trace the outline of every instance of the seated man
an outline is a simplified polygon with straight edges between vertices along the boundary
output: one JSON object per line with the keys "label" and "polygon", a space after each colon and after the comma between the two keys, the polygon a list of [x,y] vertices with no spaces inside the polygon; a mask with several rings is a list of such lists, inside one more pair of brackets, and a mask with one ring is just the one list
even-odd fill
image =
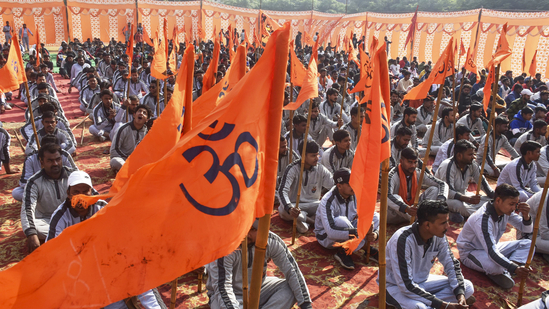
{"label": "seated man", "polygon": [[445,160],[453,156],[455,143],[461,140],[468,139],[470,138],[471,130],[467,126],[461,125],[456,125],[456,131],[457,141],[454,141],[454,138],[451,139],[442,144],[438,151],[434,162],[432,166],[432,170],[435,174],[441,163]]}
{"label": "seated man", "polygon": [[[519,203],[519,191],[509,184],[505,183],[497,186],[493,200],[487,203],[474,213],[466,222],[456,241],[462,263],[466,266],[474,270],[485,273],[493,281],[504,289],[510,289],[516,284],[510,275],[517,274],[521,279],[527,277],[531,270],[521,265],[526,262],[532,240],[526,239],[513,241],[499,242],[507,227],[508,222],[518,229],[525,233],[530,233],[534,230],[529,212],[531,208],[525,203]],[[514,212],[520,212],[520,215]]]}
{"label": "seated man", "polygon": [[278,161],[277,176],[277,189],[282,177],[287,166],[296,160],[300,159],[300,156],[295,149],[292,149],[291,161],[290,158],[290,151],[288,148],[288,143],[286,139],[281,135],[280,141]]}
{"label": "seated man", "polygon": [[547,123],[543,120],[535,120],[533,125],[533,129],[527,132],[522,133],[516,140],[514,144],[514,149],[518,152],[520,152],[520,148],[522,144],[526,141],[534,141],[539,143],[542,147],[548,144],[545,136],[547,132]]}
{"label": "seated man", "polygon": [[500,185],[505,183],[513,185],[520,192],[519,202],[525,202],[537,192],[542,190],[541,189],[538,184],[537,177],[537,168],[534,162],[539,160],[541,146],[539,143],[532,141],[524,142],[520,148],[522,156],[508,163],[502,171],[498,179],[497,184]]}
{"label": "seated man", "polygon": [[536,166],[538,185],[543,186],[545,182],[547,175],[549,171],[549,155],[548,148],[549,146],[546,145],[541,148],[539,160],[536,162],[537,168]]}
{"label": "seated man", "polygon": [[140,105],[136,108],[132,122],[128,122],[121,126],[114,136],[110,151],[110,166],[116,173],[124,165],[125,161],[135,149],[136,147],[145,136],[147,132],[147,128],[146,124],[152,115],[152,112],[148,106],[144,105]]}
{"label": "seated man", "polygon": [[87,112],[89,105],[90,107],[91,100],[94,94],[99,93],[101,90],[98,84],[98,80],[96,76],[92,76],[87,79],[88,83],[81,91],[80,89],[80,95],[79,99],[80,103],[80,109],[85,113]]}
{"label": "seated man", "polygon": [[531,120],[533,116],[534,111],[530,107],[526,106],[515,115],[513,119],[511,119],[509,132],[508,133],[508,139],[513,146],[518,137],[524,133],[532,129],[532,124]]}
{"label": "seated man", "polygon": [[[401,158],[399,164],[389,172],[388,205],[387,224],[398,224],[406,222],[410,222],[411,216],[416,216],[417,208],[413,207],[416,192],[421,171],[417,168],[418,164],[418,151],[409,147],[401,151]],[[448,185],[430,174],[424,173],[423,185],[429,186],[419,198],[419,201],[426,200],[440,200],[445,201],[448,195]]]}
{"label": "seated man", "polygon": [[135,96],[131,95],[126,99],[122,101],[122,104],[120,110],[119,108],[115,117],[115,123],[111,132],[112,136],[114,137],[119,128],[124,124],[128,122],[133,122],[133,116],[136,110],[137,106],[139,106],[139,99]]}
{"label": "seated man", "polygon": [[464,217],[468,217],[481,207],[483,204],[493,197],[493,191],[484,177],[482,179],[481,188],[487,196],[472,195],[467,192],[469,184],[478,182],[480,174],[480,169],[474,160],[476,147],[469,141],[465,139],[457,142],[454,148],[454,153],[452,157],[443,161],[435,176],[440,179],[445,181],[449,187],[449,196],[447,201],[446,201],[451,212],[455,213],[452,219],[457,219],[456,223],[461,223],[464,219]]}
{"label": "seated man", "polygon": [[414,108],[410,107],[406,107],[404,111],[404,116],[402,120],[394,124],[391,128],[391,137],[394,138],[398,129],[402,127],[407,127],[412,131],[411,142],[411,147],[417,149],[418,143],[417,139],[416,122],[418,111]]}
{"label": "seated man", "polygon": [[325,167],[332,173],[341,168],[346,168],[351,169],[352,167],[354,156],[354,152],[350,148],[351,144],[349,131],[344,130],[338,130],[333,133],[333,137],[335,144],[327,150],[322,154],[321,164]]}
{"label": "seated man", "polygon": [[[29,178],[38,172],[42,169],[40,161],[38,157],[38,151],[36,151],[31,154],[27,156],[24,162],[23,168],[19,182],[19,186],[13,189],[12,194],[13,198],[18,201],[22,201],[25,186]],[[62,157],[62,165],[72,170],[78,170],[74,162],[72,157],[69,153],[62,149],[61,151]],[[52,135],[47,135],[42,138],[41,146],[51,143],[59,145],[59,141],[56,136]]]}
{"label": "seated man", "polygon": [[113,82],[113,88],[114,94],[116,94],[119,99],[122,99],[128,96],[127,91],[128,80],[130,79],[130,74],[126,68],[119,72],[120,76]]}
{"label": "seated man", "polygon": [[483,106],[479,103],[475,102],[470,106],[470,110],[469,114],[460,118],[456,121],[456,126],[461,125],[465,126],[470,129],[470,135],[469,139],[477,145],[476,140],[474,136],[475,134],[479,138],[486,134],[481,117],[483,110]]}
{"label": "seated man", "polygon": [[[346,130],[350,133],[351,139],[351,144],[350,149],[354,152],[358,143],[359,136],[358,132],[361,128],[361,121],[364,116],[364,108],[357,106],[353,106],[350,111],[351,117],[351,121],[344,125],[341,129]],[[360,109],[360,115],[359,115],[359,107]]]}
{"label": "seated man", "polygon": [[[279,211],[279,215],[283,220],[292,221],[297,217],[297,230],[301,233],[306,233],[310,224],[314,223],[314,218],[320,201],[322,188],[329,189],[333,187],[333,183],[332,174],[322,165],[318,165],[319,146],[316,142],[312,141],[305,142],[306,152],[304,163],[304,168],[301,188],[298,188],[299,176],[301,169],[301,161],[297,160],[288,165],[282,178],[278,191],[278,197],[280,202]],[[296,208],[297,194],[297,189],[301,190],[300,198],[298,208]],[[302,149],[304,146],[302,141],[297,149]]]}
{"label": "seated man", "polygon": [[[295,114],[292,121],[293,125],[292,131],[286,133],[285,137],[289,145],[292,141],[292,149],[296,150],[298,153],[302,153],[302,149],[297,147],[302,143],[305,133],[307,126],[307,118],[299,114]],[[310,133],[307,138],[308,142],[313,140]],[[292,134],[292,137],[290,141],[290,134]]]}
{"label": "seated man", "polygon": [[[500,167],[496,166],[495,156],[493,158],[493,154],[497,155],[499,151],[503,148],[510,154],[513,159],[514,159],[520,156],[511,145],[504,134],[508,129],[509,120],[500,116],[495,119],[495,124],[494,131],[496,138],[495,150],[494,148],[493,136],[492,132],[488,139],[488,150],[486,156],[486,160],[484,168],[485,174],[498,178],[500,174]],[[478,164],[482,164],[483,156],[485,148],[486,133],[481,139],[478,149],[478,151],[476,159]]]}
{"label": "seated man", "polygon": [[[76,145],[76,140],[74,136],[70,127],[69,123],[64,116],[60,117],[54,104],[48,103],[44,103],[38,108],[41,112],[38,117],[35,113],[34,118],[35,127],[37,131],[43,128],[43,114],[49,111],[54,113],[57,122],[56,127],[62,130],[67,133],[74,144]],[[25,141],[29,141],[31,137],[34,133],[32,125],[32,122],[28,121],[20,130],[21,136]]]}
{"label": "seated man", "polygon": [[418,108],[418,112],[415,125],[417,132],[420,136],[424,136],[424,135],[427,130],[431,125],[434,111],[434,98],[428,95],[423,101],[423,105]]}
{"label": "seated man", "polygon": [[327,117],[327,116],[320,112],[319,105],[315,100],[311,109],[311,118],[309,128],[309,135],[321,146],[323,145],[327,138],[332,136],[332,130],[336,129],[342,125],[343,125],[343,119],[339,120],[333,121]]}
{"label": "seated man", "polygon": [[[65,229],[69,227],[84,221],[92,217],[107,204],[105,201],[101,200],[92,205],[84,208],[80,203],[73,207],[71,203],[72,197],[81,194],[91,196],[93,188],[90,176],[86,173],[82,171],[75,171],[69,177],[67,181],[66,199],[59,205],[52,215],[48,235],[46,241],[49,241],[60,235]],[[153,289],[139,295],[138,298],[145,308],[155,309],[166,308],[165,304],[161,300],[160,296],[157,290]],[[127,308],[124,299],[115,303],[105,307],[105,309],[112,309]]]}
{"label": "seated man", "polygon": [[12,170],[10,164],[10,156],[9,149],[11,138],[10,134],[4,129],[2,128],[0,123],[0,162],[1,160],[3,167],[4,165],[5,173],[8,174],[13,174],[17,172],[15,168],[12,172]]}
{"label": "seated man", "polygon": [[[283,274],[285,279],[264,275],[261,288],[259,304],[259,308],[273,308],[290,309],[297,303],[301,309],[312,309],[312,302],[306,282],[295,260],[282,239],[273,232],[269,232],[265,261],[272,260]],[[230,254],[206,265],[208,276],[206,285],[210,308],[214,309],[227,308],[241,308],[243,303],[242,274],[242,251],[238,248]],[[249,257],[255,257],[255,244],[257,235],[258,221],[256,220],[247,235]],[[252,272],[253,260],[248,260],[248,275]]]}
{"label": "seated man", "polygon": [[[536,239],[536,253],[540,253],[545,260],[549,262],[549,225],[548,208],[549,204],[547,198],[543,203],[541,200],[542,195],[542,191],[535,193],[526,203],[530,206],[530,216],[535,219],[538,209],[540,205],[543,207],[540,219],[538,235]],[[529,238],[528,235],[524,235],[517,230],[517,239]]]}
{"label": "seated man", "polygon": [[413,134],[410,128],[402,126],[396,132],[391,142],[391,149],[390,166],[390,170],[396,166],[400,163],[401,155],[402,150],[406,149],[409,144]]}
{"label": "seated man", "polygon": [[[323,197],[316,213],[314,232],[318,242],[324,247],[330,249],[334,249],[334,244],[344,242],[351,239],[351,235],[358,236],[357,227],[357,210],[356,199],[353,189],[349,184],[350,177],[351,173],[350,169],[342,168],[335,172],[333,178],[336,185],[327,193]],[[354,263],[352,257],[346,254],[344,248],[339,248],[334,257],[344,268],[350,270],[354,269]],[[379,214],[374,213],[373,221],[371,230],[366,236],[369,242],[376,241],[378,237],[379,219]],[[370,253],[373,260],[377,261],[378,257],[378,250],[372,247]],[[363,239],[355,251],[355,252],[364,247],[367,239]]]}
{"label": "seated man", "polygon": [[521,309],[545,309],[549,308],[549,290],[545,291],[541,295],[540,299],[538,299],[520,307],[518,308]]}
{"label": "seated man", "polygon": [[27,238],[28,249],[30,253],[40,246],[41,242],[45,240],[49,230],[50,218],[55,210],[66,198],[67,179],[72,171],[68,168],[62,165],[62,151],[59,145],[50,143],[42,146],[38,152],[38,156],[43,169],[28,179],[23,196],[21,208],[21,222],[22,228]]}
{"label": "seated man", "polygon": [[[444,201],[423,200],[419,205],[417,212],[417,222],[401,228],[388,240],[386,253],[387,267],[386,279],[387,303],[397,308],[466,308],[475,301],[473,284],[464,278],[462,274],[459,261],[455,259],[445,235],[448,229],[448,207]],[[436,259],[443,265],[446,276],[429,274]]]}
{"label": "seated man", "polygon": [[117,113],[118,109],[120,109],[120,105],[113,103],[113,94],[110,90],[106,89],[101,92],[101,102],[94,108],[93,113],[93,118],[94,124],[89,126],[89,130],[91,134],[97,137],[100,141],[104,141],[108,138],[110,138],[110,133],[115,123],[115,117]]}
{"label": "seated man", "polygon": [[430,127],[426,132],[422,142],[423,149],[421,153],[425,153],[429,140],[431,130],[434,130],[434,133],[431,145],[430,151],[430,155],[436,155],[439,149],[443,143],[450,139],[454,137],[454,128],[453,123],[455,115],[452,108],[444,108],[441,114],[441,119],[438,120],[435,125]]}
{"label": "seated man", "polygon": [[[57,129],[57,119],[52,111],[46,111],[42,117],[42,123],[43,127],[37,131],[38,141],[41,143],[42,138],[48,134],[56,136],[62,149],[66,151],[71,154],[76,150],[76,148],[73,142],[68,133],[63,130]],[[25,150],[26,156],[30,155],[33,151],[38,151],[38,146],[36,142],[36,135],[32,134]]]}

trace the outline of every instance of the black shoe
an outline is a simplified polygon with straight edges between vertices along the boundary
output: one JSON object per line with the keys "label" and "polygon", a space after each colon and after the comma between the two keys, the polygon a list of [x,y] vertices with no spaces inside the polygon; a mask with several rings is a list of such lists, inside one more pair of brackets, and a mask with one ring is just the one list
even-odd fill
{"label": "black shoe", "polygon": [[343,268],[350,270],[354,270],[355,266],[351,256],[346,254],[344,250],[340,248],[334,256],[335,260],[339,262]]}
{"label": "black shoe", "polygon": [[[379,253],[378,249],[375,248],[371,246],[370,249],[370,251],[369,260],[375,262],[375,263],[379,263]],[[365,255],[366,257],[366,254]]]}
{"label": "black shoe", "polygon": [[487,275],[494,283],[498,284],[501,288],[505,290],[509,290],[513,288],[515,286],[515,282],[514,281],[511,277],[508,272],[503,273],[505,274],[495,275]]}

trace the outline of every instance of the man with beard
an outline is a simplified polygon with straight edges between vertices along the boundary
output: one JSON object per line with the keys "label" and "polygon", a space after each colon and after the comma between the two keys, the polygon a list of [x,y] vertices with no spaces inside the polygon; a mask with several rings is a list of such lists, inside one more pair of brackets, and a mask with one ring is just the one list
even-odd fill
{"label": "man with beard", "polygon": [[481,118],[483,106],[475,101],[470,107],[470,111],[468,115],[464,116],[457,120],[456,125],[462,125],[468,127],[472,133],[471,133],[469,138],[471,142],[478,145],[473,135],[473,133],[478,135],[479,138],[487,132],[484,129],[483,122]]}
{"label": "man with beard", "polygon": [[68,167],[63,167],[62,162],[61,146],[51,143],[42,145],[38,152],[38,156],[43,170],[30,177],[25,187],[21,209],[21,222],[22,228],[27,238],[28,249],[30,253],[40,246],[44,241],[49,231],[49,225],[51,216],[55,210],[66,198],[67,181],[71,171]]}
{"label": "man with beard", "polygon": [[[361,127],[361,122],[364,116],[364,108],[357,106],[353,106],[350,111],[351,117],[351,121],[344,125],[344,126],[340,128],[349,132],[351,138],[351,142],[350,149],[355,152],[358,142],[359,135],[358,133]],[[360,109],[360,114],[358,113]]]}
{"label": "man with beard", "polygon": [[[66,199],[57,208],[53,213],[50,222],[49,229],[46,241],[49,241],[60,235],[65,229],[69,227],[84,221],[92,217],[107,204],[105,201],[101,200],[92,205],[85,206],[79,203],[73,207],[71,201],[72,197],[80,194],[89,196],[92,195],[93,189],[91,178],[88,174],[82,171],[74,171],[68,178],[67,182]],[[141,294],[137,296],[143,306],[148,309],[162,309],[166,308],[157,290],[153,289]],[[106,306],[105,309],[116,309],[127,308],[124,299],[113,304]]]}
{"label": "man with beard", "polygon": [[91,134],[97,137],[102,141],[104,141],[108,138],[110,138],[110,133],[112,130],[115,123],[115,117],[117,112],[120,108],[120,105],[113,103],[113,94],[110,90],[106,89],[101,92],[101,98],[102,102],[95,107],[93,111],[93,116],[94,124],[89,126],[89,130]]}
{"label": "man with beard", "polygon": [[[397,308],[456,308],[463,309],[475,302],[473,284],[464,278],[462,274],[459,261],[455,259],[445,235],[449,227],[448,218],[449,209],[445,201],[439,201],[425,200],[420,203],[417,212],[417,222],[401,228],[388,240],[386,253],[387,265],[386,279],[387,283],[387,303]],[[437,259],[443,265],[446,276],[430,274],[433,264]]]}
{"label": "man with beard", "polygon": [[520,202],[525,202],[537,192],[541,191],[537,179],[537,168],[536,163],[540,157],[540,151],[542,146],[538,143],[533,141],[527,141],[522,144],[520,149],[521,157],[515,159],[506,165],[503,169],[497,181],[498,185],[505,183],[513,185],[520,192]]}
{"label": "man with beard", "polygon": [[439,167],[443,161],[453,156],[454,154],[454,147],[457,142],[461,140],[468,140],[471,132],[469,128],[463,125],[458,125],[456,128],[457,141],[452,138],[444,143],[439,149],[435,158],[432,168],[433,173],[436,173]]}
{"label": "man with beard", "polygon": [[[76,148],[73,142],[68,133],[63,130],[57,129],[57,119],[53,112],[47,110],[42,117],[42,123],[43,127],[39,130],[37,132],[38,139],[41,143],[42,138],[48,134],[56,136],[62,149],[66,151],[71,154],[76,150]],[[31,153],[38,150],[38,147],[36,141],[36,136],[33,134],[30,138],[29,142],[25,150],[26,155],[30,155]]]}
{"label": "man with beard", "polygon": [[404,116],[402,120],[394,124],[391,128],[391,137],[394,138],[397,130],[402,127],[409,128],[412,132],[411,140],[411,144],[412,148],[416,148],[417,150],[418,145],[417,136],[416,125],[415,125],[418,113],[416,109],[412,107],[407,107],[404,111]]}
{"label": "man with beard", "polygon": [[332,130],[336,129],[343,124],[343,120],[335,119],[337,120],[333,121],[324,114],[320,112],[318,103],[315,100],[311,109],[311,119],[309,127],[309,134],[319,145],[323,145],[327,138],[332,135]]}
{"label": "man with beard", "polygon": [[432,123],[433,114],[435,105],[434,104],[434,98],[428,95],[423,101],[423,104],[417,110],[418,112],[415,125],[416,127],[417,134],[423,137],[428,128]]}
{"label": "man with beard", "polygon": [[[502,147],[510,154],[513,159],[520,157],[516,150],[512,147],[504,133],[508,131],[509,120],[502,117],[497,117],[495,120],[494,132],[496,141],[494,150],[494,142],[493,135],[491,132],[488,138],[488,150],[486,156],[486,160],[484,168],[485,174],[498,178],[500,174],[500,167],[496,166],[495,158],[493,154],[497,155]],[[481,139],[476,159],[478,164],[482,164],[482,161],[485,147],[486,133]]]}
{"label": "man with beard", "polygon": [[452,108],[446,108],[442,111],[441,118],[436,123],[436,124],[431,126],[426,132],[422,142],[423,149],[421,150],[425,153],[429,140],[431,130],[434,130],[430,151],[430,155],[436,155],[440,147],[449,139],[453,138],[454,134],[454,119],[455,115]]}
{"label": "man with beard", "polygon": [[120,109],[119,108],[115,117],[115,123],[111,132],[111,133],[114,138],[114,135],[123,124],[133,121],[133,116],[136,110],[137,106],[139,106],[139,99],[135,96],[132,95],[125,99]]}
{"label": "man with beard", "polygon": [[135,108],[135,112],[133,114],[133,120],[121,126],[114,135],[113,141],[111,145],[110,156],[110,166],[116,173],[122,167],[127,159],[135,149],[136,147],[144,137],[147,132],[146,122],[152,117],[152,112],[148,106],[144,105],[140,105]]}

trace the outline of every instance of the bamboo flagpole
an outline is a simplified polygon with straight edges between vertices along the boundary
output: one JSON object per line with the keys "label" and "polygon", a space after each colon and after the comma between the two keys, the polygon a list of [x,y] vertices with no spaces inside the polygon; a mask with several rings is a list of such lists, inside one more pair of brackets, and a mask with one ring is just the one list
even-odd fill
{"label": "bamboo flagpole", "polygon": [[170,304],[170,309],[175,309],[176,302],[176,298],[177,286],[178,278],[175,278],[172,282],[171,284],[172,286]]}
{"label": "bamboo flagpole", "polygon": [[259,223],[256,241],[255,246],[255,255],[253,259],[253,263],[251,285],[248,301],[248,308],[253,309],[259,308],[259,301],[261,286],[261,281],[263,274],[264,264],[269,231],[270,228],[271,214],[267,214],[259,219]]}
{"label": "bamboo flagpole", "polygon": [[17,132],[17,130],[13,129],[15,130],[13,130],[16,137],[23,152],[24,154],[25,152],[25,147],[24,147],[20,138]]}
{"label": "bamboo flagpole", "polygon": [[379,268],[379,285],[378,304],[380,309],[385,309],[386,305],[386,233],[387,211],[388,203],[387,199],[388,195],[388,176],[390,168],[390,159],[385,159],[382,164],[382,180],[380,204],[380,215],[379,238],[378,242],[379,252],[378,264]]}
{"label": "bamboo flagpole", "polygon": [[[499,78],[500,66],[498,65],[495,69],[495,75],[496,77],[493,83],[492,92],[492,107],[491,114],[486,133],[484,151],[480,168],[479,181],[478,179],[477,186],[476,195],[480,195],[479,194],[481,188],[482,180],[486,158],[488,150],[490,131],[494,125],[493,131],[495,134],[495,119],[496,95],[498,87],[497,79]],[[495,163],[495,155],[493,159]]]}
{"label": "bamboo flagpole", "polygon": [[242,264],[242,276],[243,282],[242,280],[243,286],[242,285],[243,304],[243,309],[247,309],[248,307],[248,259],[247,261],[248,255],[248,248],[247,237],[245,237],[242,242],[241,245],[241,252],[242,256],[241,260]]}
{"label": "bamboo flagpole", "polygon": [[[346,98],[347,90],[348,77],[350,64],[351,62],[352,61],[348,60],[346,71],[345,79],[342,90],[341,97],[342,95],[342,100],[340,106],[341,109],[339,115],[338,120],[341,120],[344,108],[344,103]],[[338,128],[340,128],[339,124],[338,123]]]}
{"label": "bamboo flagpole", "polygon": [[[298,183],[297,195],[295,208],[300,211],[299,207],[299,203],[301,194],[301,190],[303,177],[302,177],[304,169],[306,153],[306,145],[307,147],[309,129],[311,117],[313,101],[311,98],[309,102],[306,130],[304,134],[303,141],[303,148],[301,151],[301,165]],[[292,228],[292,238],[291,245],[295,245],[296,234],[297,222],[297,218],[294,218]]]}
{"label": "bamboo flagpole", "polygon": [[[543,209],[546,205],[546,199],[549,187],[549,177],[547,177],[544,186],[541,198],[536,214],[536,218],[535,218],[533,231],[531,243],[527,260],[524,266],[528,269],[530,267],[533,257],[537,238],[538,234],[540,221]],[[517,307],[520,307],[522,304],[523,295],[525,286],[525,279],[522,279],[520,285],[518,295],[517,303]]]}
{"label": "bamboo flagpole", "polygon": [[34,118],[32,105],[31,102],[30,94],[29,90],[28,83],[27,81],[24,82],[25,86],[27,99],[27,102],[29,102],[28,106],[29,111],[29,115],[30,117],[33,130],[33,132],[37,145],[37,149],[40,149],[40,142],[38,136]]}
{"label": "bamboo flagpole", "polygon": [[[452,98],[453,106],[454,118],[453,122],[454,132],[454,144],[457,140],[457,137],[455,128],[456,128],[457,111],[458,103],[455,99],[456,78],[456,74],[453,74],[453,81]],[[463,78],[465,75],[464,73],[460,84],[460,93],[461,95],[461,90],[463,86]],[[461,56],[458,52],[458,71],[460,66],[460,60]],[[457,42],[456,45],[457,47]]]}
{"label": "bamboo flagpole", "polygon": [[159,110],[160,99],[159,95],[160,93],[159,83],[159,79],[156,79],[156,86],[157,90],[156,99],[156,115],[158,118],[160,113]]}
{"label": "bamboo flagpole", "polygon": [[[432,126],[430,132],[428,143],[424,157],[420,175],[418,182],[417,190],[416,190],[415,194],[413,207],[416,209],[419,201],[420,192],[422,185],[426,167],[426,162],[428,162],[433,138],[437,121],[440,104],[442,98],[443,90],[442,85],[438,90],[437,105],[436,103],[434,114],[433,112]],[[410,225],[415,221],[415,216],[411,216]]]}

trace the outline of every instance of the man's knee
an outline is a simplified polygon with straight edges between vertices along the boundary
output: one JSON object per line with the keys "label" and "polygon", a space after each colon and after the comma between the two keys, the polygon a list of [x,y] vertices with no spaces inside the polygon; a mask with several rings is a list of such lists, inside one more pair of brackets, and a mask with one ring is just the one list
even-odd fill
{"label": "man's knee", "polygon": [[15,188],[14,188],[12,192],[12,197],[16,200],[20,202],[21,202],[23,198],[24,188],[19,186]]}
{"label": "man's knee", "polygon": [[125,161],[123,158],[119,157],[115,157],[110,160],[110,165],[112,169],[117,171],[121,169],[125,162]]}
{"label": "man's knee", "polygon": [[334,223],[336,227],[345,228],[354,228],[353,224],[351,223],[347,217],[344,216],[334,217]]}
{"label": "man's knee", "polygon": [[425,200],[436,200],[439,195],[439,188],[437,187],[432,187],[434,186],[427,188],[422,195],[422,199]]}
{"label": "man's knee", "polygon": [[464,279],[465,293],[465,298],[467,299],[474,294],[474,286],[470,280]]}
{"label": "man's knee", "polygon": [[518,191],[520,192],[519,201],[520,202],[526,202],[530,197],[530,196],[527,192],[523,191]]}

